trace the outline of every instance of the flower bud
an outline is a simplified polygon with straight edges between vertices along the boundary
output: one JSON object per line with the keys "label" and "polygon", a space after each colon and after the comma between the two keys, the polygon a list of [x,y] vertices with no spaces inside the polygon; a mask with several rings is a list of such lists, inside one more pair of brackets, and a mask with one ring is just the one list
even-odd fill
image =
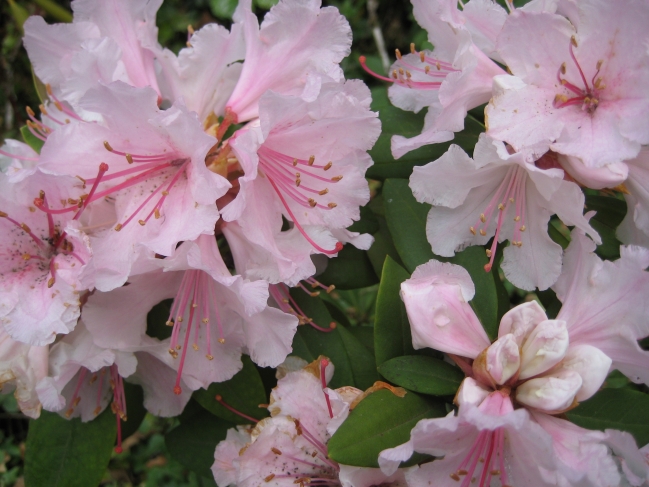
{"label": "flower bud", "polygon": [[569,370],[577,372],[581,377],[583,382],[581,388],[576,396],[577,401],[584,401],[588,399],[597,392],[605,380],[609,372],[612,361],[606,354],[599,349],[590,345],[582,344],[581,345],[571,346],[562,361],[555,367],[554,371],[561,370]]}
{"label": "flower bud", "polygon": [[490,390],[485,387],[474,379],[469,377],[468,377],[463,380],[457,393],[454,401],[459,407],[470,405],[475,406],[479,406],[486,398],[490,394]]}
{"label": "flower bud", "polygon": [[540,323],[548,319],[544,311],[536,301],[531,301],[517,306],[504,314],[501,320],[499,330],[499,337],[509,334],[513,334],[519,346],[523,343],[532,330]]}
{"label": "flower bud", "polygon": [[516,394],[516,400],[532,408],[549,413],[559,413],[571,408],[576,402],[575,397],[582,385],[582,381],[581,377],[577,372],[570,370],[560,370],[555,374],[548,376],[531,379],[517,387]]}
{"label": "flower bud", "polygon": [[562,320],[547,320],[538,324],[531,332],[522,345],[521,354],[521,368],[519,378],[521,380],[535,376],[547,371],[560,362],[564,357],[567,351],[569,343],[569,337],[566,322]]}
{"label": "flower bud", "polygon": [[500,338],[487,349],[486,358],[486,369],[496,384],[500,385],[504,384],[518,373],[520,367],[521,359],[518,345],[513,334],[507,334]]}

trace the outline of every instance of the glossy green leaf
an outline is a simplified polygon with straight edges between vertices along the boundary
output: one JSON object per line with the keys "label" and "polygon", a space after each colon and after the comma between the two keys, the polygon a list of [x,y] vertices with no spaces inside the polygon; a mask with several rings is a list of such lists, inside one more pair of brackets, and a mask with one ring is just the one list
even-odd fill
{"label": "glossy green leaf", "polygon": [[438,158],[445,153],[450,145],[454,143],[460,145],[471,154],[480,134],[485,128],[475,119],[469,116],[465,121],[465,130],[456,134],[455,139],[447,143],[428,145],[412,151],[396,160],[392,156],[390,142],[393,135],[399,135],[409,138],[420,134],[422,130],[426,109],[417,114],[402,110],[392,105],[387,96],[387,90],[385,86],[372,89],[372,109],[378,111],[382,124],[382,133],[370,153],[374,163],[367,171],[366,176],[371,179],[408,178],[412,172],[412,167],[426,164]]}
{"label": "glossy green leaf", "polygon": [[164,340],[170,337],[172,333],[173,327],[167,326],[166,323],[169,318],[171,307],[173,300],[170,298],[159,303],[152,308],[147,315],[147,325],[146,334],[151,337],[156,338],[160,340]]}
{"label": "glossy green leaf", "polygon": [[344,464],[365,467],[377,467],[378,454],[384,449],[395,447],[408,441],[410,437],[410,432],[420,419],[439,417],[447,413],[443,402],[429,398],[425,398],[409,391],[402,399],[387,390],[380,390],[373,393],[360,402],[330,440],[328,444],[329,457],[335,461]]}
{"label": "glossy green leaf", "polygon": [[426,221],[430,205],[417,202],[413,195],[406,179],[387,179],[384,184],[383,193],[387,223],[395,246],[407,270],[411,272],[419,265],[427,262],[435,257],[426,236]]}
{"label": "glossy green leaf", "polygon": [[379,230],[379,224],[375,214],[371,209],[369,205],[360,208],[360,219],[352,224],[348,229],[349,231],[363,233],[373,234]]}
{"label": "glossy green leaf", "polygon": [[379,371],[386,379],[395,384],[416,392],[433,395],[455,395],[464,377],[463,372],[458,368],[442,360],[426,356],[416,355],[396,357],[385,362],[379,366]]}
{"label": "glossy green leaf", "polygon": [[410,277],[409,273],[388,256],[384,265],[376,303],[376,315],[374,329],[375,357],[377,367],[395,357],[413,354],[411,331],[404,304],[400,297],[400,289],[401,283]]}
{"label": "glossy green leaf", "polygon": [[625,217],[627,210],[627,205],[625,201],[612,196],[605,196],[587,195],[585,212],[595,210],[597,213],[591,218],[590,223],[593,228],[598,232],[602,240],[602,244],[597,247],[596,253],[606,259],[617,259],[620,255],[620,247],[621,243],[616,237],[616,229]]}
{"label": "glossy green leaf", "polygon": [[436,257],[439,260],[445,260],[454,264],[460,265],[468,271],[475,286],[475,296],[469,303],[478,317],[490,339],[494,340],[497,336],[499,324],[499,296],[496,284],[496,280],[500,281],[497,272],[486,272],[484,267],[488,262],[483,246],[473,246],[467,248],[461,252],[456,253],[454,257],[447,259],[443,259]]}
{"label": "glossy green leaf", "polygon": [[247,415],[257,419],[261,419],[269,415],[267,409],[258,407],[268,401],[262,380],[254,364],[249,357],[242,355],[243,368],[232,379],[219,383],[212,383],[207,390],[200,389],[193,393],[193,397],[196,401],[213,414],[228,421],[239,424],[250,424],[250,421],[232,412],[216,401],[215,396],[220,395],[225,402],[235,409]]}
{"label": "glossy green leaf", "polygon": [[211,467],[214,462],[214,452],[217,444],[225,439],[228,429],[235,427],[234,423],[219,418],[204,410],[192,416],[165,435],[165,444],[172,458],[178,461],[187,468],[206,478],[212,478]]}
{"label": "glossy green leaf", "polygon": [[378,282],[378,278],[368,257],[366,252],[358,249],[351,244],[346,244],[336,258],[327,260],[327,266],[324,272],[316,278],[325,285],[334,285],[339,289],[355,289],[370,286]]}
{"label": "glossy green leaf", "polygon": [[31,132],[27,126],[20,127],[21,134],[25,143],[31,147],[35,151],[39,154],[41,149],[44,144],[44,142],[31,133]]}
{"label": "glossy green leaf", "polygon": [[629,432],[634,436],[638,445],[643,446],[649,443],[649,395],[638,391],[623,388],[621,389],[603,389],[590,399],[567,413],[568,419],[578,425],[588,429],[602,430],[610,428]]}
{"label": "glossy green leaf", "polygon": [[374,327],[368,326],[355,326],[347,328],[349,332],[357,338],[373,355],[375,350],[374,337]]}
{"label": "glossy green leaf", "polygon": [[268,10],[269,9],[278,3],[278,0],[254,0],[254,5],[262,9]]}
{"label": "glossy green leaf", "polygon": [[[298,356],[310,362],[317,359],[319,355],[327,356],[333,363],[335,367],[335,375],[328,386],[335,388],[350,385],[363,389],[369,387],[378,377],[373,361],[372,353],[365,347],[344,326],[337,326],[332,332],[322,332],[305,323],[299,327],[293,342],[293,354]],[[291,294],[302,310],[319,326],[326,328],[333,321],[332,317],[322,299],[310,297],[299,289]]]}
{"label": "glossy green leaf", "polygon": [[374,242],[367,252],[367,255],[377,275],[381,275],[386,256],[389,256],[400,265],[403,265],[395,246],[388,228],[386,219],[382,216],[377,216],[377,220],[379,224],[379,230],[373,234]]}
{"label": "glossy green leaf", "polygon": [[83,423],[77,418],[67,420],[55,413],[42,411],[40,418],[30,423],[27,439],[25,458],[25,482],[27,486],[50,487],[90,487],[99,485],[108,465],[115,442],[116,434],[116,420],[108,407],[105,411],[92,421]]}
{"label": "glossy green leaf", "polygon": [[209,0],[209,6],[214,16],[218,18],[225,19],[231,19],[237,6],[238,0]]}
{"label": "glossy green leaf", "polygon": [[417,202],[412,194],[407,180],[399,179],[388,179],[385,183],[383,193],[385,202],[387,221],[396,248],[407,269],[412,273],[417,266],[428,262],[431,258],[460,265],[468,271],[476,288],[476,295],[470,303],[490,338],[495,339],[499,323],[499,300],[501,310],[505,312],[503,289],[499,292],[496,286],[496,281],[501,281],[496,268],[487,273],[484,268],[488,261],[484,248],[480,246],[471,246],[449,258],[437,256],[433,253],[426,236],[426,221],[430,205]]}

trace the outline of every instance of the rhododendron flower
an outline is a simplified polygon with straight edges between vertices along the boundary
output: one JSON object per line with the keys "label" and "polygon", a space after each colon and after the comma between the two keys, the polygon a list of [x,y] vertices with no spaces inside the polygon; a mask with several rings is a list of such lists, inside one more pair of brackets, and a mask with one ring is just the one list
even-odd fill
{"label": "rhododendron flower", "polygon": [[458,395],[476,396],[467,401],[460,400],[460,407],[457,416],[452,412],[444,418],[420,420],[411,432],[410,440],[405,444],[380,452],[379,464],[386,475],[394,472],[401,461],[408,460],[414,451],[444,458],[420,465],[419,469],[407,473],[406,479],[410,487],[421,487],[429,484],[431,478],[441,487],[466,487],[472,485],[486,487],[499,480],[501,485],[549,486],[554,485],[543,471],[552,472],[557,471],[556,459],[552,451],[552,438],[538,424],[531,420],[529,413],[524,409],[514,410],[511,398],[505,393],[498,391],[487,393],[473,379],[465,379]]}
{"label": "rhododendron flower", "polygon": [[79,101],[89,89],[118,80],[139,87],[149,86],[159,93],[154,62],[154,53],[158,49],[155,15],[162,2],[143,0],[128,1],[120,0],[106,2],[94,0],[75,0],[72,4],[74,23],[49,25],[39,16],[30,17],[24,24],[25,35],[24,42],[36,74],[41,81],[50,85],[58,97],[68,101],[76,108]]}
{"label": "rhododendron flower", "polygon": [[350,53],[351,30],[348,22],[335,7],[321,7],[321,0],[282,0],[267,13],[261,25],[251,10],[249,1],[239,8],[243,26],[246,52],[239,80],[227,104],[226,110],[235,121],[240,123],[259,117],[259,99],[269,90],[282,94],[301,94],[309,74],[318,75],[338,81],[344,78],[339,62]]}
{"label": "rhododendron flower", "polygon": [[316,485],[367,487],[374,485],[405,485],[403,473],[399,471],[389,476],[383,475],[379,469],[350,467],[336,463],[328,458],[326,443],[349,413],[349,404],[363,392],[352,387],[344,387],[334,391],[325,387],[334,372],[333,365],[325,357],[320,358],[302,369],[297,370],[291,365],[271,393],[268,409],[272,416],[258,422],[254,427],[240,427],[228,431],[227,438],[217,445],[212,471],[219,487],[226,487],[230,485],[251,486],[263,483],[271,486]]}
{"label": "rhododendron flower", "polygon": [[[170,255],[179,241],[194,239],[202,234],[212,234],[219,215],[214,201],[226,192],[230,185],[225,179],[206,168],[205,157],[216,140],[204,132],[196,117],[179,103],[164,111],[157,109],[155,92],[148,88],[136,88],[118,82],[91,90],[79,103],[85,110],[99,114],[103,123],[77,123],[64,126],[50,135],[41,153],[40,167],[43,171],[80,177],[95,191],[87,200],[89,204],[110,196],[114,202],[115,219],[104,223],[104,231],[94,231],[93,246],[95,257],[89,279],[99,290],[110,290],[124,283],[143,247],[162,255]],[[97,168],[102,160],[108,164],[106,170],[98,173]]]}
{"label": "rhododendron flower", "polygon": [[[283,281],[292,285],[314,273],[309,255],[313,253],[335,254],[343,247],[329,231],[343,229],[359,218],[359,207],[369,200],[369,190],[363,174],[373,162],[366,152],[372,147],[380,132],[380,123],[375,113],[369,110],[370,93],[362,82],[348,81],[344,83],[323,83],[307,96],[284,96],[269,92],[261,98],[259,122],[249,124],[230,138],[224,152],[231,149],[244,173],[238,180],[239,192],[222,210],[224,221],[235,221],[238,227],[225,225],[223,230],[231,245],[236,259],[247,267],[249,262],[261,263],[277,261],[277,269],[269,269],[265,273],[254,266],[255,275],[273,282]],[[293,224],[293,230],[282,232],[283,217]],[[233,240],[242,238],[249,241],[248,245],[235,244]],[[246,247],[248,256],[239,258]]]}
{"label": "rhododendron flower", "polygon": [[[291,342],[297,327],[297,318],[268,305],[268,283],[264,281],[251,282],[230,274],[222,260],[213,236],[203,236],[195,242],[184,242],[169,259],[154,259],[150,265],[159,269],[131,277],[128,285],[106,293],[95,293],[84,308],[83,316],[99,345],[108,348],[121,347],[124,342],[137,340],[146,333],[147,314],[153,306],[168,298],[175,298],[166,324],[173,327],[171,337],[164,343],[177,374],[175,385],[172,380],[166,387],[181,393],[183,380],[192,390],[229,379],[242,368],[241,355],[245,350],[260,366],[276,366],[283,361],[291,350]],[[116,325],[121,330],[115,334]]]}
{"label": "rhododendron flower", "polygon": [[649,353],[640,349],[637,341],[649,336],[649,324],[646,318],[649,314],[649,304],[645,298],[649,292],[649,272],[645,271],[649,265],[649,249],[633,246],[622,246],[620,250],[621,256],[617,261],[602,261],[594,252],[595,244],[575,229],[572,233],[572,241],[565,254],[562,274],[553,288],[562,304],[556,320],[564,320],[568,325],[571,344],[597,347],[613,360],[612,368],[619,370],[636,383],[649,384]]}
{"label": "rhododendron flower", "polygon": [[[436,48],[432,51],[417,51],[411,44],[411,53],[404,56],[397,52],[397,60],[390,69],[390,78],[370,73],[394,84],[389,90],[390,101],[397,107],[417,113],[424,107],[428,107],[422,134],[410,139],[395,135],[392,140],[392,154],[397,158],[423,145],[448,141],[453,138],[453,132],[460,131],[464,128],[464,120],[469,110],[487,102],[491,98],[493,77],[505,73],[488,55],[492,50],[493,40],[488,39],[495,36],[503,22],[501,9],[485,2],[474,1],[468,2],[462,13],[457,10],[457,4],[452,6],[450,2],[413,0],[413,10],[417,22],[428,31],[429,40]],[[479,45],[486,50],[486,55],[474,42],[474,34]],[[360,59],[363,67],[368,71],[363,58]]]}
{"label": "rhododendron flower", "polygon": [[[456,480],[474,478],[478,455],[488,459],[481,469],[480,485],[488,485],[490,476],[514,471],[513,467],[504,468],[504,461],[511,455],[501,445],[514,443],[513,433],[499,424],[482,438],[466,425],[474,405],[493,416],[515,413],[512,402],[532,413],[532,421],[550,434],[557,458],[540,466],[542,475],[534,474],[542,486],[551,480],[592,478],[594,456],[601,457],[596,466],[600,469],[597,485],[612,486],[619,484],[619,472],[605,445],[606,438],[551,418],[588,399],[600,388],[612,366],[628,374],[630,363],[638,367],[640,358],[649,360],[649,353],[640,352],[623,362],[619,359],[620,340],[614,342],[614,337],[628,335],[638,338],[643,332],[636,330],[642,326],[630,313],[612,327],[605,315],[616,311],[621,289],[614,282],[613,289],[593,295],[600,277],[584,261],[595,254],[586,253],[577,243],[566,256],[566,270],[557,285],[564,304],[556,320],[549,320],[540,306],[533,301],[515,307],[502,317],[496,341],[491,344],[468,302],[473,297],[474,289],[468,272],[462,267],[433,260],[417,268],[410,279],[403,283],[401,292],[411,324],[414,348],[427,346],[450,354],[467,375],[456,398],[460,407],[458,417],[448,417],[449,427],[444,420],[428,420],[413,430],[410,443],[381,454],[386,468],[410,457],[412,450],[446,456],[442,462],[427,468],[448,470],[447,475]],[[417,436],[429,423],[430,432],[442,427],[450,429],[461,444],[454,454],[436,445],[450,442],[431,434]],[[642,258],[647,259],[646,253],[639,255],[622,257],[618,271],[627,286],[629,269]],[[520,452],[517,462],[536,461],[538,457],[525,452],[529,445],[513,449],[515,456]],[[646,293],[649,274],[633,279],[633,286]],[[574,231],[574,242],[586,243],[591,241]],[[534,443],[542,441],[538,435],[527,435],[526,441]],[[510,439],[506,443],[498,438],[498,429]],[[455,459],[455,470],[446,462],[451,458]],[[590,286],[584,288],[583,281],[587,275]],[[491,401],[495,400],[498,407],[490,408]],[[581,259],[576,261],[574,252],[580,253]],[[509,481],[501,476],[503,486]],[[413,446],[413,441],[419,441],[419,447]],[[608,292],[616,297],[607,299]],[[526,475],[523,468],[518,475]]]}
{"label": "rhododendron flower", "polygon": [[566,225],[575,225],[600,242],[599,237],[582,214],[584,195],[576,184],[564,180],[564,172],[556,168],[545,169],[536,165],[525,152],[509,154],[506,145],[481,134],[472,159],[459,147],[454,145],[440,158],[422,167],[415,167],[410,178],[410,186],[416,199],[433,205],[428,215],[426,230],[433,252],[448,257],[470,245],[485,245],[493,236],[493,244],[486,254],[491,258],[486,269],[491,270],[499,241],[509,240],[511,245],[505,249],[502,267],[506,277],[515,285],[527,290],[546,289],[556,281],[561,270],[562,248],[548,236],[547,227],[551,215],[557,214]]}
{"label": "rhododendron flower", "polygon": [[34,419],[39,417],[41,409],[41,404],[35,389],[38,382],[47,375],[49,347],[45,346],[33,346],[12,340],[6,332],[0,329],[0,390],[5,394],[14,391],[15,398],[22,413]]}
{"label": "rhododendron flower", "polygon": [[636,159],[625,161],[625,165],[628,169],[628,177],[624,183],[627,192],[624,196],[627,203],[627,213],[625,218],[618,228],[617,233],[618,238],[625,244],[640,245],[649,249],[649,148],[644,147]]}
{"label": "rhododendron flower", "polygon": [[[67,333],[73,329],[79,316],[80,296],[85,289],[80,278],[91,257],[89,238],[82,232],[79,219],[84,207],[75,206],[76,212],[60,215],[48,213],[46,209],[76,195],[68,179],[51,177],[38,172],[18,183],[21,190],[14,190],[4,174],[0,175],[3,193],[0,197],[0,223],[4,249],[0,261],[0,320],[5,330],[13,339],[32,345],[41,346],[53,342],[57,333]],[[40,203],[42,212],[33,206],[35,197]]]}
{"label": "rhododendron flower", "polygon": [[643,0],[627,0],[620,2],[608,2],[600,0],[584,0],[577,3],[578,11],[568,19],[556,14],[516,11],[508,17],[498,38],[497,49],[512,74],[499,76],[494,79],[494,96],[486,109],[489,136],[509,142],[516,150],[537,145],[540,152],[549,149],[559,153],[580,158],[587,167],[596,168],[635,157],[643,144],[649,143],[649,94],[645,88],[649,82],[649,57],[646,46],[649,35],[645,27],[649,21],[649,6]]}

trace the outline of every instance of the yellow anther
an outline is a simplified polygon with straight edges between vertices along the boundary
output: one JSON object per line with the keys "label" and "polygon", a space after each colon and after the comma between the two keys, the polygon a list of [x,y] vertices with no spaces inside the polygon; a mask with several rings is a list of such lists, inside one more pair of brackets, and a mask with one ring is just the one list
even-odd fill
{"label": "yellow anther", "polygon": [[397,71],[395,70],[392,71],[392,76],[394,79],[398,79]]}
{"label": "yellow anther", "polygon": [[520,231],[523,232],[526,230],[526,226],[524,225],[523,225],[520,227]]}
{"label": "yellow anther", "polygon": [[133,159],[131,155],[127,153],[125,156],[126,159],[129,164],[133,164]]}
{"label": "yellow anther", "polygon": [[481,212],[480,216],[480,220],[483,224],[484,223],[486,222],[486,218],[483,212],[482,214]]}
{"label": "yellow anther", "polygon": [[166,322],[166,326],[173,326],[174,324],[174,322],[170,320],[167,320]]}
{"label": "yellow anther", "polygon": [[315,156],[313,155],[312,154],[309,158],[308,163],[309,166],[312,166],[315,160]]}
{"label": "yellow anther", "polygon": [[196,351],[200,350],[199,349],[199,347],[195,342],[193,345],[192,343],[192,348]]}
{"label": "yellow anther", "polygon": [[160,217],[160,212],[158,208],[155,208],[154,211],[154,215],[155,219],[159,219]]}
{"label": "yellow anther", "polygon": [[427,75],[430,71],[430,66],[426,65],[424,69],[424,70]]}
{"label": "yellow anther", "polygon": [[120,231],[123,227],[124,226],[120,223],[121,224],[117,224],[114,228],[115,231]]}
{"label": "yellow anther", "polygon": [[326,188],[318,192],[319,195],[324,195],[328,193],[329,192],[328,188]]}
{"label": "yellow anther", "polygon": [[28,253],[25,253],[22,255],[22,259],[26,261],[30,259],[31,257],[32,256]]}
{"label": "yellow anther", "polygon": [[487,257],[491,257],[492,253],[493,252],[489,249],[486,249],[486,255]]}
{"label": "yellow anther", "polygon": [[576,38],[573,34],[573,36],[571,36],[571,42],[574,47],[578,47],[577,40],[576,42]]}
{"label": "yellow anther", "polygon": [[514,219],[515,223],[516,222],[520,221],[521,218],[518,214]]}
{"label": "yellow anther", "polygon": [[202,321],[202,323],[207,325],[209,323],[209,319],[208,318],[204,318],[200,321]]}
{"label": "yellow anther", "polygon": [[206,358],[211,361],[212,360],[214,359],[213,355],[209,354],[206,354]]}
{"label": "yellow anther", "polygon": [[298,162],[298,159],[296,158],[294,158],[292,162],[293,166],[297,166]]}
{"label": "yellow anther", "polygon": [[486,231],[482,229],[479,232],[481,236],[486,236]]}
{"label": "yellow anther", "polygon": [[145,226],[146,225],[146,221],[142,220],[138,220],[138,222],[141,226]]}
{"label": "yellow anther", "polygon": [[48,288],[52,288],[55,282],[55,278],[53,277],[52,277],[48,280],[47,284]]}
{"label": "yellow anther", "polygon": [[472,225],[470,228],[470,232],[474,235],[476,235],[476,231],[474,227]]}
{"label": "yellow anther", "polygon": [[113,152],[113,148],[111,146],[108,141],[104,141],[104,146],[109,152]]}
{"label": "yellow anther", "polygon": [[323,168],[324,172],[325,171],[329,170],[332,166],[333,165],[332,161],[329,161]]}
{"label": "yellow anther", "polygon": [[337,205],[335,202],[334,202],[329,202],[327,206],[332,209],[338,206]]}
{"label": "yellow anther", "polygon": [[399,48],[395,49],[395,52],[396,58],[400,60],[402,57],[402,55],[399,49],[397,49]]}
{"label": "yellow anther", "polygon": [[510,203],[514,203],[515,202],[514,198],[510,197],[509,199]]}
{"label": "yellow anther", "polygon": [[340,181],[343,177],[342,175],[337,175],[339,176],[336,176],[330,179],[333,181],[336,182]]}
{"label": "yellow anther", "polygon": [[499,205],[498,203],[498,209],[501,211],[503,211],[505,207],[504,206],[501,202]]}
{"label": "yellow anther", "polygon": [[563,74],[567,73],[566,72],[566,64],[565,62],[561,64],[560,68],[560,72]]}
{"label": "yellow anther", "polygon": [[416,52],[415,48],[415,44],[414,43],[410,43],[410,52],[413,54],[417,53]]}
{"label": "yellow anther", "polygon": [[441,65],[439,61],[436,62],[436,67],[439,72],[441,69]]}
{"label": "yellow anther", "polygon": [[218,340],[217,340],[220,344],[224,344],[225,342],[225,338],[218,338]]}
{"label": "yellow anther", "polygon": [[425,55],[423,51],[419,53],[420,60],[422,63],[425,62]]}
{"label": "yellow anther", "polygon": [[317,203],[313,198],[309,198],[308,201],[308,202],[311,207],[315,207],[317,204]]}

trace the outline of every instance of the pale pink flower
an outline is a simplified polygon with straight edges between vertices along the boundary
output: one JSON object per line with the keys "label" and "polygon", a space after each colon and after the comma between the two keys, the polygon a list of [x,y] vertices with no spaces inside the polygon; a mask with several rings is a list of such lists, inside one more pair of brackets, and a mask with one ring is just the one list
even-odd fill
{"label": "pale pink flower", "polygon": [[54,345],[50,351],[49,376],[44,378],[38,383],[36,390],[45,410],[57,412],[66,418],[79,417],[85,422],[93,419],[103,411],[109,403],[116,418],[118,435],[116,451],[121,452],[121,421],[126,421],[127,411],[123,381],[126,377],[143,386],[145,398],[144,405],[150,412],[159,416],[175,416],[181,413],[190,397],[191,393],[187,392],[181,396],[173,394],[164,379],[171,380],[174,374],[169,365],[153,357],[160,345],[158,340],[146,336],[119,348],[110,349],[99,346],[81,320],[76,329]]}
{"label": "pale pink flower", "polygon": [[379,469],[359,468],[340,465],[328,458],[326,444],[331,436],[348,415],[350,403],[360,394],[360,390],[350,387],[341,388],[334,391],[325,387],[333,375],[333,365],[322,357],[306,367],[297,371],[291,363],[271,393],[268,409],[271,416],[246,429],[230,430],[226,439],[217,445],[212,471],[219,487],[237,485],[242,487],[263,484],[288,487],[296,484],[365,487],[373,485],[405,485],[403,473],[399,471],[390,476],[383,475]]}
{"label": "pale pink flower", "polygon": [[[106,293],[95,292],[84,308],[83,317],[99,345],[109,348],[116,348],[145,335],[148,313],[152,307],[165,299],[174,298],[167,324],[173,326],[171,338],[165,342],[165,352],[177,373],[175,384],[171,380],[166,387],[181,393],[183,380],[192,390],[229,379],[241,369],[241,354],[245,352],[260,366],[278,366],[291,351],[291,342],[297,327],[297,318],[268,305],[268,283],[264,281],[248,281],[239,276],[232,276],[221,259],[214,237],[205,235],[194,242],[186,241],[168,259],[154,259],[149,265],[158,269],[131,277],[128,285]],[[115,334],[116,325],[121,330]]]}
{"label": "pale pink flower", "polygon": [[594,252],[595,244],[575,229],[572,234],[572,241],[565,254],[562,274],[553,288],[563,305],[556,319],[567,322],[571,345],[586,345],[598,348],[613,360],[612,368],[619,370],[636,383],[649,384],[649,353],[640,349],[637,341],[649,335],[649,325],[646,318],[649,313],[649,305],[645,299],[649,292],[649,273],[644,270],[649,266],[649,249],[632,246],[621,246],[621,258],[615,261],[602,261]]}
{"label": "pale pink flower", "polygon": [[[637,381],[647,368],[648,353],[640,351],[636,340],[648,334],[642,316],[646,316],[645,306],[630,306],[623,296],[635,301],[641,300],[635,293],[646,293],[649,277],[642,269],[649,264],[649,252],[644,249],[622,249],[623,257],[616,262],[603,262],[593,254],[594,244],[576,230],[564,263],[565,269],[555,287],[563,305],[556,320],[549,320],[540,306],[534,301],[514,307],[501,318],[497,341],[491,344],[467,301],[473,297],[474,289],[468,272],[460,266],[432,261],[417,268],[410,279],[402,284],[401,292],[410,321],[414,348],[430,347],[450,354],[467,376],[456,396],[456,401],[460,407],[458,416],[448,419],[454,430],[464,423],[463,414],[501,393],[513,411],[512,401],[532,414],[532,421],[552,436],[550,446],[556,453],[555,467],[543,465],[538,482],[562,485],[618,485],[620,477],[604,434],[589,432],[551,417],[571,409],[597,392],[612,368],[617,368]],[[453,469],[446,461],[450,452],[434,453],[431,449],[450,442],[434,435],[422,436],[422,447],[413,447],[419,424],[413,431],[410,443],[381,454],[386,468],[410,457],[412,450],[446,457],[426,468],[436,471],[445,468],[446,476],[466,482],[474,473],[462,480],[468,462],[477,449],[485,448],[485,444],[472,448],[475,434],[463,430],[460,436],[465,443],[458,449],[457,460],[463,451],[465,462]],[[487,467],[482,470],[480,485],[489,485]],[[507,455],[493,439],[500,459]],[[443,420],[426,420],[437,429]],[[519,461],[524,462],[525,449],[513,449],[521,454]],[[485,450],[490,457],[494,450],[493,444]],[[589,484],[595,477],[598,483]]]}
{"label": "pale pink flower", "polygon": [[494,79],[494,95],[486,110],[489,135],[512,145],[517,150],[536,145],[541,152],[549,148],[559,153],[580,158],[588,168],[597,168],[635,157],[643,144],[649,143],[649,123],[646,114],[649,109],[649,94],[646,89],[649,79],[649,56],[645,45],[649,35],[645,27],[649,21],[649,6],[643,0],[626,0],[618,3],[599,0],[584,0],[577,4],[578,10],[569,20],[560,15],[516,11],[508,17],[498,38],[497,49],[513,75],[501,75]]}
{"label": "pale pink flower", "polygon": [[39,417],[41,409],[41,404],[35,389],[38,382],[48,374],[48,364],[49,346],[31,346],[14,340],[4,331],[0,329],[0,389],[3,394],[13,391],[20,410],[26,415],[35,419]]}
{"label": "pale pink flower", "polygon": [[241,123],[259,117],[259,99],[269,90],[282,94],[300,94],[310,74],[339,81],[344,78],[339,62],[350,53],[351,29],[345,17],[334,7],[321,7],[321,0],[282,0],[266,14],[261,26],[249,6],[239,9],[245,40],[245,58],[239,79],[234,90],[227,103],[226,110],[233,121]]}
{"label": "pale pink flower", "polygon": [[[226,179],[206,169],[205,157],[216,140],[205,133],[195,115],[179,103],[164,111],[157,109],[155,92],[148,88],[135,88],[119,82],[89,91],[80,103],[86,111],[99,114],[102,123],[78,123],[66,125],[53,132],[42,149],[40,167],[44,171],[83,178],[85,186],[91,186],[92,193],[86,200],[89,204],[109,198],[113,201],[114,215],[106,221],[97,223],[92,244],[96,255],[88,280],[100,290],[110,290],[124,283],[135,261],[144,249],[163,255],[171,255],[179,241],[195,239],[202,234],[212,234],[219,215],[215,202],[230,186]],[[103,171],[97,169],[102,161],[108,164]]]}
{"label": "pale pink flower", "polygon": [[[223,219],[236,225],[225,224],[223,232],[231,243],[236,261],[244,266],[238,271],[247,276],[250,266],[251,277],[292,284],[313,274],[314,270],[309,255],[313,253],[336,254],[343,246],[330,231],[344,229],[360,217],[359,208],[369,200],[369,190],[363,174],[373,162],[366,152],[372,147],[380,132],[380,123],[375,113],[369,110],[370,92],[362,82],[322,83],[318,81],[311,91],[300,96],[287,96],[268,92],[260,101],[260,119],[235,133],[223,150],[231,150],[244,173],[238,180],[239,190],[235,198],[222,208]],[[292,230],[282,232],[283,217],[293,224]],[[267,262],[277,267],[268,269]],[[371,243],[358,241],[359,246]],[[351,240],[357,236],[347,235]]]}
{"label": "pale pink flower", "polygon": [[627,203],[627,213],[625,218],[617,229],[617,236],[623,243],[633,245],[639,245],[649,248],[649,148],[643,146],[637,158],[626,161],[624,165],[628,168],[628,177],[624,183],[625,188],[629,191],[624,195]]}
{"label": "pale pink flower", "polygon": [[471,396],[472,401],[460,402],[458,414],[451,413],[443,418],[420,420],[411,432],[410,440],[403,445],[382,451],[379,456],[379,464],[386,475],[394,472],[401,461],[408,460],[414,451],[444,458],[420,465],[419,469],[405,474],[409,487],[421,487],[429,485],[430,479],[435,479],[435,485],[442,487],[467,487],[473,485],[487,487],[500,481],[500,485],[524,485],[533,487],[554,485],[541,470],[552,472],[557,469],[556,459],[552,449],[552,437],[530,418],[529,413],[524,409],[514,410],[511,398],[505,393],[498,391],[487,393],[481,390],[481,386],[468,377],[463,383],[462,388],[471,390],[457,393]]}
{"label": "pale pink flower", "polygon": [[91,259],[90,239],[82,232],[79,218],[85,206],[75,206],[75,212],[62,215],[52,215],[35,207],[34,199],[40,202],[40,209],[48,208],[79,194],[72,189],[68,178],[57,178],[37,172],[15,183],[19,188],[13,188],[4,174],[0,176],[3,193],[0,197],[0,222],[4,250],[0,257],[0,323],[13,339],[32,345],[40,346],[53,342],[57,333],[67,333],[73,329],[79,316],[80,298],[85,289],[81,281],[81,275]]}
{"label": "pale pink flower", "polygon": [[454,145],[440,158],[422,167],[415,167],[410,178],[410,186],[416,199],[433,205],[428,215],[426,233],[434,253],[448,258],[469,245],[485,245],[493,236],[493,243],[486,253],[490,258],[487,270],[492,268],[498,243],[508,239],[512,244],[505,249],[502,267],[506,277],[515,285],[526,290],[546,289],[556,281],[561,270],[562,249],[547,234],[548,221],[553,214],[557,214],[565,224],[578,226],[599,242],[599,237],[583,215],[584,195],[576,184],[564,180],[563,170],[556,168],[543,169],[540,161],[533,162],[529,153],[522,152],[510,154],[505,145],[482,134],[471,158],[459,147]]}
{"label": "pale pink flower", "polygon": [[42,17],[30,17],[24,24],[25,34],[24,43],[37,76],[45,83],[50,84],[57,96],[68,101],[76,108],[80,99],[89,89],[118,80],[139,87],[150,86],[159,93],[154,60],[158,48],[155,15],[162,1],[138,0],[134,1],[118,0],[75,0],[72,4],[74,23],[47,25]]}
{"label": "pale pink flower", "polygon": [[[433,51],[417,51],[411,45],[411,53],[403,56],[397,54],[398,60],[390,67],[390,77],[384,77],[371,72],[374,76],[394,84],[389,90],[390,101],[397,107],[417,113],[424,107],[428,107],[422,134],[410,139],[395,135],[392,140],[392,153],[397,158],[423,145],[448,141],[454,137],[453,133],[464,129],[464,120],[469,110],[487,102],[491,98],[493,77],[505,72],[487,56],[493,52],[493,43],[506,15],[503,9],[490,2],[472,0],[467,3],[463,11],[458,10],[457,3],[441,0],[431,1],[413,0],[414,15],[418,23],[427,30],[430,42],[436,47]],[[361,63],[366,70],[365,60],[361,57]]]}

